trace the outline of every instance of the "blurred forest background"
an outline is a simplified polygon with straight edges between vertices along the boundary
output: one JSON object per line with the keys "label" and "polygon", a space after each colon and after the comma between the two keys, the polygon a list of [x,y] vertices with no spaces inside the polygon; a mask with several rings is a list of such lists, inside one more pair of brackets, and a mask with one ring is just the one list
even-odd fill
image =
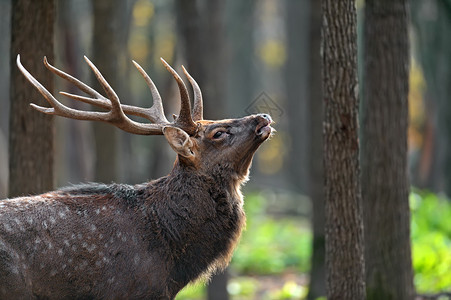
{"label": "blurred forest background", "polygon": [[[205,119],[235,118],[258,112],[270,113],[275,121],[276,135],[257,152],[251,172],[251,179],[244,189],[246,212],[248,216],[247,228],[227,273],[214,278],[209,289],[201,284],[189,287],[179,295],[180,299],[223,299],[302,299],[315,289],[315,296],[324,295],[324,249],[312,251],[313,227],[320,231],[323,223],[311,224],[312,200],[323,203],[321,61],[317,55],[320,51],[321,23],[320,1],[312,0],[169,0],[55,0],[54,55],[49,54],[50,63],[95,87],[93,77],[83,59],[85,54],[94,62],[118,94],[123,103],[146,107],[151,105],[151,96],[143,80],[130,61],[135,59],[149,73],[161,93],[167,115],[178,112],[179,96],[173,79],[159,61],[161,56],[180,71],[183,63],[199,84],[204,93]],[[421,294],[451,292],[451,204],[447,197],[451,197],[451,18],[451,0],[411,0],[410,5],[410,25],[409,128],[408,135],[411,194],[413,267],[417,292]],[[138,183],[165,175],[170,171],[175,155],[162,137],[133,136],[110,126],[56,118],[54,188],[88,181]],[[10,86],[10,68],[16,68],[11,52],[11,1],[0,0],[0,146],[0,198],[8,197]],[[359,62],[361,54],[364,1],[357,1],[358,22]],[[74,92],[74,87],[55,77],[55,90]],[[67,101],[69,106],[86,109],[83,104]],[[309,288],[310,277],[315,280]]]}

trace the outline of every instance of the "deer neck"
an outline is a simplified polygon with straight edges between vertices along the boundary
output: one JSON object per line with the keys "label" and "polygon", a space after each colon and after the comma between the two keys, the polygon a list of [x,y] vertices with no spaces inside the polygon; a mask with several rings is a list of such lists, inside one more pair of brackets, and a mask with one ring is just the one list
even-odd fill
{"label": "deer neck", "polygon": [[245,175],[239,175],[231,166],[225,165],[216,165],[208,169],[208,171],[202,171],[191,165],[180,162],[178,157],[174,163],[174,167],[169,175],[170,177],[185,178],[192,178],[197,177],[201,179],[206,189],[210,191],[215,190],[219,192],[225,192],[229,195],[240,200],[242,199],[241,186],[248,180],[247,171]]}

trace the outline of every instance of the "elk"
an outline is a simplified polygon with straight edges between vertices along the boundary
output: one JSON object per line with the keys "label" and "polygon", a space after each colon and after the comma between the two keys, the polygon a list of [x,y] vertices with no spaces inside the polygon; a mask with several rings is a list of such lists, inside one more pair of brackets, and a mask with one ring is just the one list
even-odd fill
{"label": "elk", "polygon": [[[203,119],[202,95],[199,86],[182,65],[183,71],[193,88],[194,98],[192,111],[188,91],[182,79],[173,68],[162,59],[163,64],[176,80],[181,96],[180,112],[173,122],[169,122],[164,115],[162,100],[156,87],[144,70],[133,61],[149,87],[153,98],[153,104],[149,109],[122,104],[114,91],[91,61],[85,59],[106,93],[106,97],[77,79],[49,64],[44,56],[44,64],[50,71],[73,84],[90,97],[60,92],[64,96],[102,108],[107,111],[84,111],[71,108],[61,103],[22,66],[18,54],[17,67],[52,107],[31,106],[39,112],[74,119],[106,122],[130,133],[142,135],[163,135],[177,155],[172,171],[167,176],[138,185],[112,184],[88,184],[71,186],[39,195],[0,200],[0,299],[174,299],[177,293],[188,283],[226,267],[230,260],[245,223],[241,186],[247,179],[253,156],[257,149],[272,134],[271,117],[266,114],[251,115],[242,118],[213,121]],[[126,115],[136,116],[147,119],[148,123],[134,121]]]}

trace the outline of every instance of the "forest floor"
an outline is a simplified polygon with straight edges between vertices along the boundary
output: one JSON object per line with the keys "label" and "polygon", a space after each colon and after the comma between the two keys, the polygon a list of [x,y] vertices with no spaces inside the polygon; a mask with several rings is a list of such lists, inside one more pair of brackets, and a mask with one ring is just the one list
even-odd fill
{"label": "forest floor", "polygon": [[[287,270],[281,274],[275,275],[231,275],[227,288],[231,300],[261,300],[296,299],[305,299],[308,291],[308,276],[295,271]],[[202,300],[206,299],[206,289],[204,284],[199,283],[187,287],[175,298],[178,300]]]}
{"label": "forest floor", "polygon": [[[242,299],[304,299],[308,290],[308,276],[304,274],[300,274],[295,272],[288,271],[278,275],[260,275],[232,278],[228,288],[229,292],[232,296],[231,299],[241,300]],[[244,282],[251,281],[254,283],[254,290],[249,293],[245,292],[241,294],[234,295],[234,284],[238,281]]]}

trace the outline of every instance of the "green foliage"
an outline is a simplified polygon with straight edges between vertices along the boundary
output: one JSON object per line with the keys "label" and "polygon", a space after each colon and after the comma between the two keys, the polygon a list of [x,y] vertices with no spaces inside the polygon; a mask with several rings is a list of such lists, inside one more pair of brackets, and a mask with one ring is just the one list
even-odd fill
{"label": "green foliage", "polygon": [[412,213],[411,235],[412,237],[413,265],[415,272],[415,285],[418,292],[436,292],[450,289],[451,283],[451,203],[446,199],[431,193],[415,191],[411,193],[410,202]]}
{"label": "green foliage", "polygon": [[245,202],[245,208],[248,218],[247,223],[247,227],[242,236],[241,241],[234,254],[232,263],[233,269],[242,274],[276,274],[284,272],[288,268],[294,268],[300,271],[305,272],[309,269],[311,249],[311,233],[307,224],[303,224],[299,218],[295,219],[285,218],[276,220],[265,214],[265,200],[260,194],[253,194],[246,197]]}
{"label": "green foliage", "polygon": [[194,283],[196,284],[191,284],[182,289],[176,297],[177,300],[188,300],[203,299],[206,292],[206,287],[204,284],[200,283]]}

